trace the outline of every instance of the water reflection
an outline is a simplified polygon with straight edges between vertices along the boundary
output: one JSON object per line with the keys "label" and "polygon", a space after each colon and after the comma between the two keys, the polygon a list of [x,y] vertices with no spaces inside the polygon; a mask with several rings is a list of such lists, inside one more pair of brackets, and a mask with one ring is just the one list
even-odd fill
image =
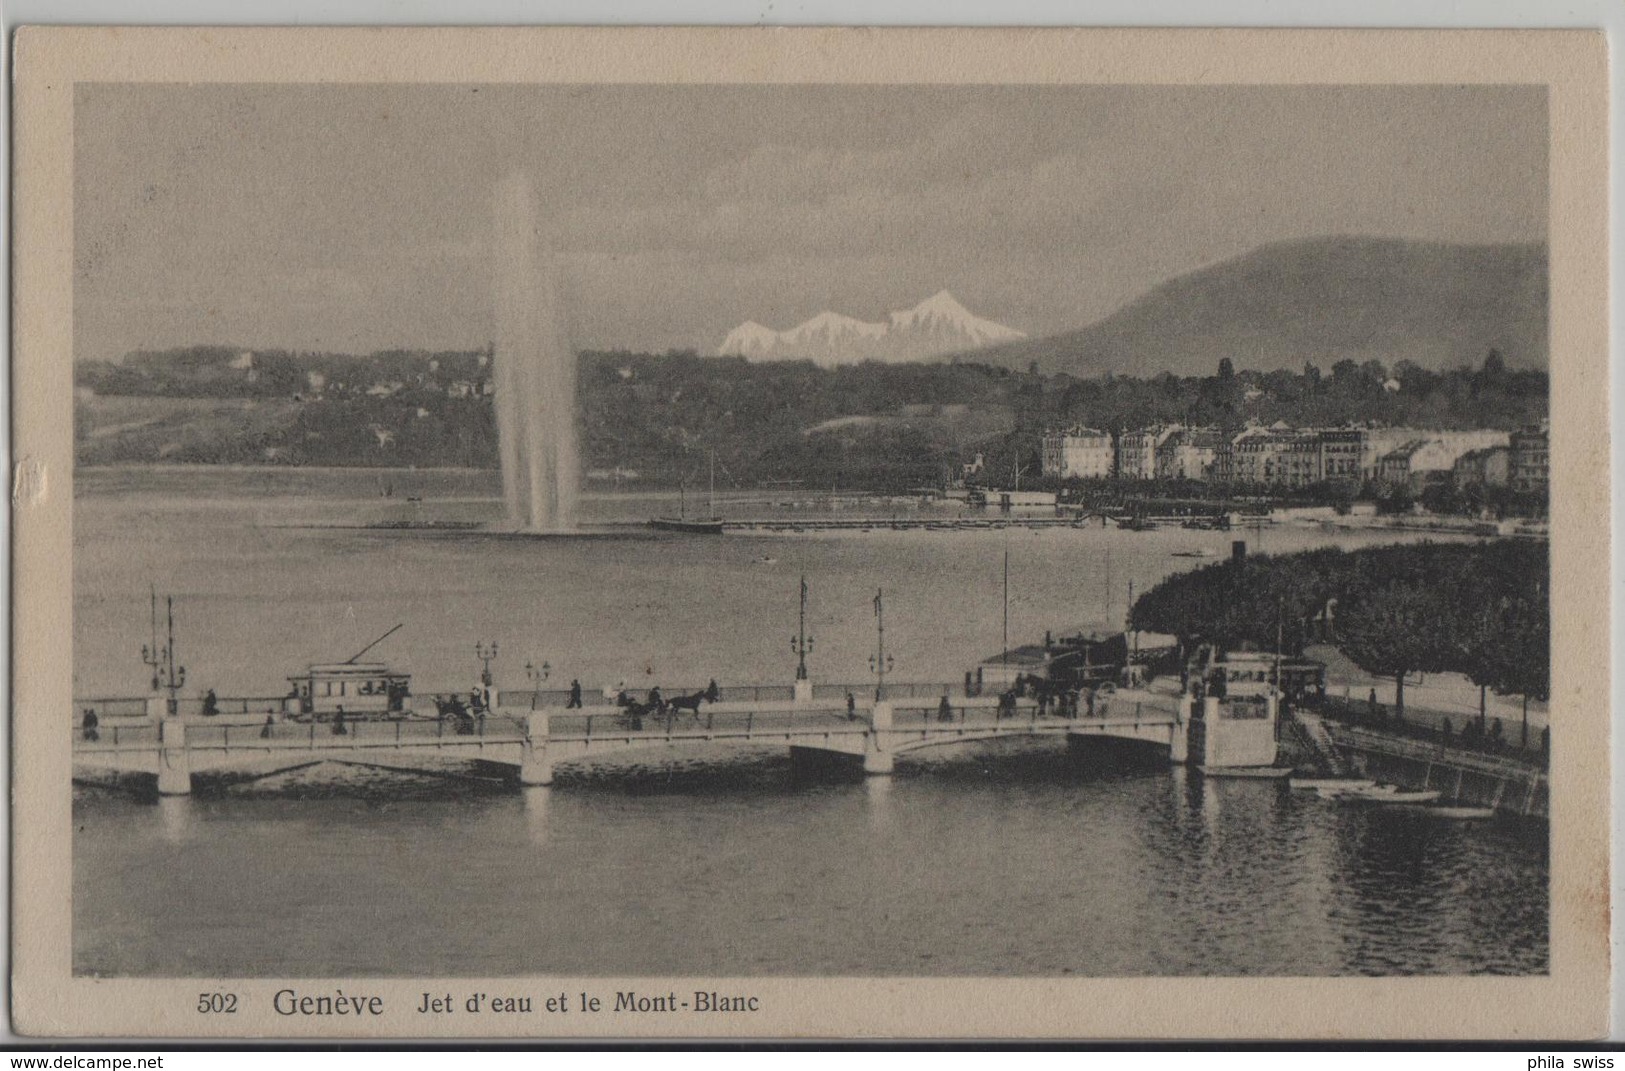
{"label": "water reflection", "polygon": [[194,832],[195,812],[196,805],[188,796],[160,796],[157,801],[157,806],[163,838],[167,843],[178,844],[185,843],[191,840]]}
{"label": "water reflection", "polygon": [[551,806],[552,788],[543,786],[534,786],[522,788],[525,826],[529,842],[538,847],[545,845],[549,834],[549,813]]}
{"label": "water reflection", "polygon": [[1201,818],[1203,828],[1210,840],[1216,840],[1222,832],[1221,793],[1220,783],[1218,779],[1206,776],[1198,771],[1193,778],[1192,793],[1195,805],[1195,809]]}
{"label": "water reflection", "polygon": [[[1437,823],[1284,793],[1273,783],[1212,779],[1178,768],[1129,774],[1079,770],[1053,745],[921,752],[898,777],[796,779],[783,752],[687,765],[584,767],[562,787],[470,789],[468,783],[330,774],[157,802],[159,815],[120,796],[75,794],[75,970],[135,975],[444,973],[637,972],[1024,975],[1530,973],[1546,966],[1546,860],[1542,842],[1493,823]],[[434,918],[414,943],[386,938]],[[197,932],[203,914],[209,941],[178,939]],[[121,921],[139,915],[143,940]]]}
{"label": "water reflection", "polygon": [[866,776],[863,782],[865,801],[869,827],[872,832],[882,832],[888,830],[894,822],[894,811],[896,804],[894,797],[894,776]]}

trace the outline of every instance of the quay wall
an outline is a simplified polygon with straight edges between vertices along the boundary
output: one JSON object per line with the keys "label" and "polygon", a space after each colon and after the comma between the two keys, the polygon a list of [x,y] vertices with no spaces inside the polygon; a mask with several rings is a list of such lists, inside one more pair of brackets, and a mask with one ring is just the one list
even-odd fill
{"label": "quay wall", "polygon": [[1334,727],[1331,734],[1337,746],[1365,776],[1413,789],[1437,789],[1444,793],[1441,801],[1496,808],[1501,813],[1545,819],[1549,816],[1549,781],[1547,772],[1536,764],[1423,743],[1374,730]]}

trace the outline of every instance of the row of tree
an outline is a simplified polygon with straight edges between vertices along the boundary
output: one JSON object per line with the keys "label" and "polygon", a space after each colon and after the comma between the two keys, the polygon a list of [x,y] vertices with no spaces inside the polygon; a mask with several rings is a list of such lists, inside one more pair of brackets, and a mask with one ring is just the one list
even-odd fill
{"label": "row of tree", "polygon": [[[633,470],[652,483],[675,484],[715,454],[721,474],[740,483],[787,481],[889,490],[935,481],[981,452],[994,482],[1036,479],[1043,433],[1077,422],[1115,432],[1164,421],[1232,427],[1249,418],[1304,426],[1362,420],[1432,428],[1516,427],[1546,414],[1546,373],[1509,370],[1495,353],[1477,367],[1435,373],[1402,362],[1393,371],[1374,361],[1264,373],[1234,369],[1228,360],[1207,377],[1046,376],[969,363],[877,363],[824,368],[805,361],[757,362],[687,353],[583,352],[577,399],[585,468]],[[81,461],[103,463],[159,461],[240,462],[269,454],[293,464],[380,465],[495,465],[494,411],[482,390],[496,358],[488,351],[392,351],[363,355],[197,347],[131,355],[119,362],[79,362],[75,381],[97,395],[256,400],[259,404],[306,407],[278,433],[247,423],[241,436],[178,427],[92,437],[97,416],[93,403],[82,409]],[[396,392],[384,398],[367,395],[379,385]]]}
{"label": "row of tree", "polygon": [[1178,635],[1186,644],[1213,643],[1227,649],[1274,649],[1296,656],[1315,638],[1329,639],[1364,671],[1396,681],[1396,704],[1403,713],[1405,680],[1418,672],[1455,672],[1496,693],[1545,700],[1550,691],[1550,620],[1548,548],[1543,541],[1500,540],[1471,544],[1411,544],[1346,551],[1330,548],[1280,556],[1258,556],[1229,561],[1166,579],[1137,600],[1130,616],[1134,627]]}

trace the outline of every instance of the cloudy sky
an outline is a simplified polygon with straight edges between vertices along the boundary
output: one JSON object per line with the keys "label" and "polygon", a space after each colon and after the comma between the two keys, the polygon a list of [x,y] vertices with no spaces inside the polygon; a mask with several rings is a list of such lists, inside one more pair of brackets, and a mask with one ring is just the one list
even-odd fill
{"label": "cloudy sky", "polygon": [[204,343],[364,352],[389,347],[472,348],[492,338],[492,204],[495,179],[517,168],[532,173],[563,264],[572,339],[579,347],[714,348],[732,326],[749,318],[783,329],[827,307],[872,321],[946,287],[976,313],[1037,335],[1084,326],[1164,279],[1277,239],[1357,233],[1465,243],[1546,240],[1545,91],[1516,87],[1318,88],[962,87],[330,87],[80,85],[76,102],[76,353],[111,358],[135,349]]}

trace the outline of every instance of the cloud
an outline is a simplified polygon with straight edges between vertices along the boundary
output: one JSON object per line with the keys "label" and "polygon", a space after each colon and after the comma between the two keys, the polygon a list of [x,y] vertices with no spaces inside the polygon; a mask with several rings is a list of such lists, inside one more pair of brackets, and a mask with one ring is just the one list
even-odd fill
{"label": "cloud", "polygon": [[1544,100],[1537,90],[1476,87],[1181,88],[1177,87],[675,87],[513,88],[500,100],[450,87],[146,87],[91,94],[76,107],[76,343],[87,356],[113,356],[137,347],[227,339],[257,346],[312,345],[311,337],[351,339],[357,347],[483,342],[489,335],[490,180],[509,167],[533,168],[553,240],[571,267],[572,317],[582,344],[713,347],[730,326],[748,318],[785,327],[827,306],[872,319],[946,286],[977,313],[1037,334],[1082,326],[1163,279],[1269,240],[1328,233],[1369,233],[1452,241],[1539,240],[1546,217]]}

